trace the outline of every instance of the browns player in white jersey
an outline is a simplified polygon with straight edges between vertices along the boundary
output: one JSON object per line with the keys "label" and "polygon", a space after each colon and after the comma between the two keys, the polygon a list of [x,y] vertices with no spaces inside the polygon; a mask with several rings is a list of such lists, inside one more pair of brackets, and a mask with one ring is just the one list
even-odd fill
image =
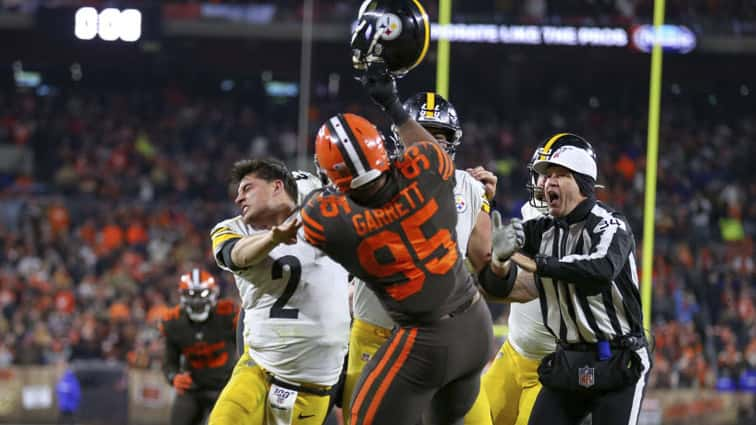
{"label": "browns player in white jersey", "polygon": [[[296,233],[301,223],[298,214],[298,193],[296,177],[280,162],[273,160],[247,160],[236,163],[232,171],[232,179],[239,184],[235,201],[241,209],[241,215],[220,222],[211,231],[213,252],[219,267],[234,274],[244,311],[244,340],[245,350],[211,415],[209,424],[236,424],[241,423],[276,424],[322,423],[328,414],[330,389],[338,382],[347,348],[350,319],[346,271],[320,251],[297,239]],[[299,183],[308,183],[312,178],[302,178]]]}

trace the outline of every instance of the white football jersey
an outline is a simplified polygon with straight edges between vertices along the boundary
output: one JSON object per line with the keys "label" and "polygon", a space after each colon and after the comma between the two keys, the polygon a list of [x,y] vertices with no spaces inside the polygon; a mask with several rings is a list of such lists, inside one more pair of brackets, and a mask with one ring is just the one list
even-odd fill
{"label": "white football jersey", "polygon": [[[456,184],[454,190],[456,208],[458,213],[456,229],[458,246],[463,257],[465,257],[470,236],[477,220],[479,212],[482,210],[487,213],[490,211],[490,204],[486,198],[483,184],[473,178],[470,174],[465,171],[457,169],[455,173]],[[359,319],[371,324],[385,328],[392,328],[394,323],[387,313],[374,293],[361,279],[354,278],[352,281],[354,285],[354,290],[352,303],[354,316]]]}
{"label": "white football jersey", "polygon": [[[539,359],[556,350],[555,338],[544,325],[541,311],[540,300],[536,299],[525,303],[511,303],[508,324],[509,332],[508,339],[513,348],[520,354],[528,358]],[[536,218],[546,213],[545,209],[539,209],[527,203],[522,206],[521,212],[524,221]]]}
{"label": "white football jersey", "polygon": [[[338,380],[348,346],[350,319],[349,310],[347,272],[323,253],[300,239],[293,245],[282,244],[273,249],[263,261],[249,268],[233,271],[222,262],[221,251],[224,243],[237,238],[267,231],[254,229],[243,222],[241,215],[218,223],[211,232],[212,247],[217,264],[223,269],[233,273],[245,313],[244,322],[244,340],[254,361],[268,371],[285,380],[333,386]],[[320,180],[310,173],[295,171],[300,200],[312,190],[320,187]]]}
{"label": "white football jersey", "polygon": [[304,199],[314,190],[322,187],[322,182],[318,177],[306,171],[300,170],[291,171],[298,188],[298,198],[297,202],[300,206]]}

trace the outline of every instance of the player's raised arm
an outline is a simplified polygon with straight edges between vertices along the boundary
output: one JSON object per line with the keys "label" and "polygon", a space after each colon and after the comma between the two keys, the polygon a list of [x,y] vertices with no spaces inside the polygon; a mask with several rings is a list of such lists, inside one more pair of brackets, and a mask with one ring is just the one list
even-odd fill
{"label": "player's raised arm", "polygon": [[414,120],[403,107],[399,95],[395,77],[388,71],[383,63],[371,63],[360,79],[362,83],[372,100],[382,108],[391,118],[396,126],[398,134],[403,144],[408,147],[415,143],[422,141],[430,141],[435,142],[435,138],[424,128]]}

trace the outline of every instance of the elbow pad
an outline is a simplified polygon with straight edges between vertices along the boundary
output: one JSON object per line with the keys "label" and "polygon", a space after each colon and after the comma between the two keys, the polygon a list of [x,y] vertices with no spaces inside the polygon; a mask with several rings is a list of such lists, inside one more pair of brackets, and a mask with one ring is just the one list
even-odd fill
{"label": "elbow pad", "polygon": [[507,298],[510,294],[514,286],[518,272],[518,268],[515,264],[511,264],[508,274],[504,278],[500,277],[493,272],[489,264],[486,268],[485,266],[478,276],[478,281],[481,287],[490,295],[500,298]]}

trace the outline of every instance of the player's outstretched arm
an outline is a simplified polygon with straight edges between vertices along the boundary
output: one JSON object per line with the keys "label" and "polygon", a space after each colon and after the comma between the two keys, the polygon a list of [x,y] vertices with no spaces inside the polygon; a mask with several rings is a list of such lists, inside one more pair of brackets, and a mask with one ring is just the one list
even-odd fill
{"label": "player's outstretched arm", "polygon": [[235,268],[244,268],[253,266],[263,260],[270,252],[274,248],[281,243],[288,244],[292,244],[296,242],[296,235],[297,231],[301,225],[301,221],[297,218],[294,218],[270,229],[266,232],[243,237],[235,244],[231,250],[231,259]]}

